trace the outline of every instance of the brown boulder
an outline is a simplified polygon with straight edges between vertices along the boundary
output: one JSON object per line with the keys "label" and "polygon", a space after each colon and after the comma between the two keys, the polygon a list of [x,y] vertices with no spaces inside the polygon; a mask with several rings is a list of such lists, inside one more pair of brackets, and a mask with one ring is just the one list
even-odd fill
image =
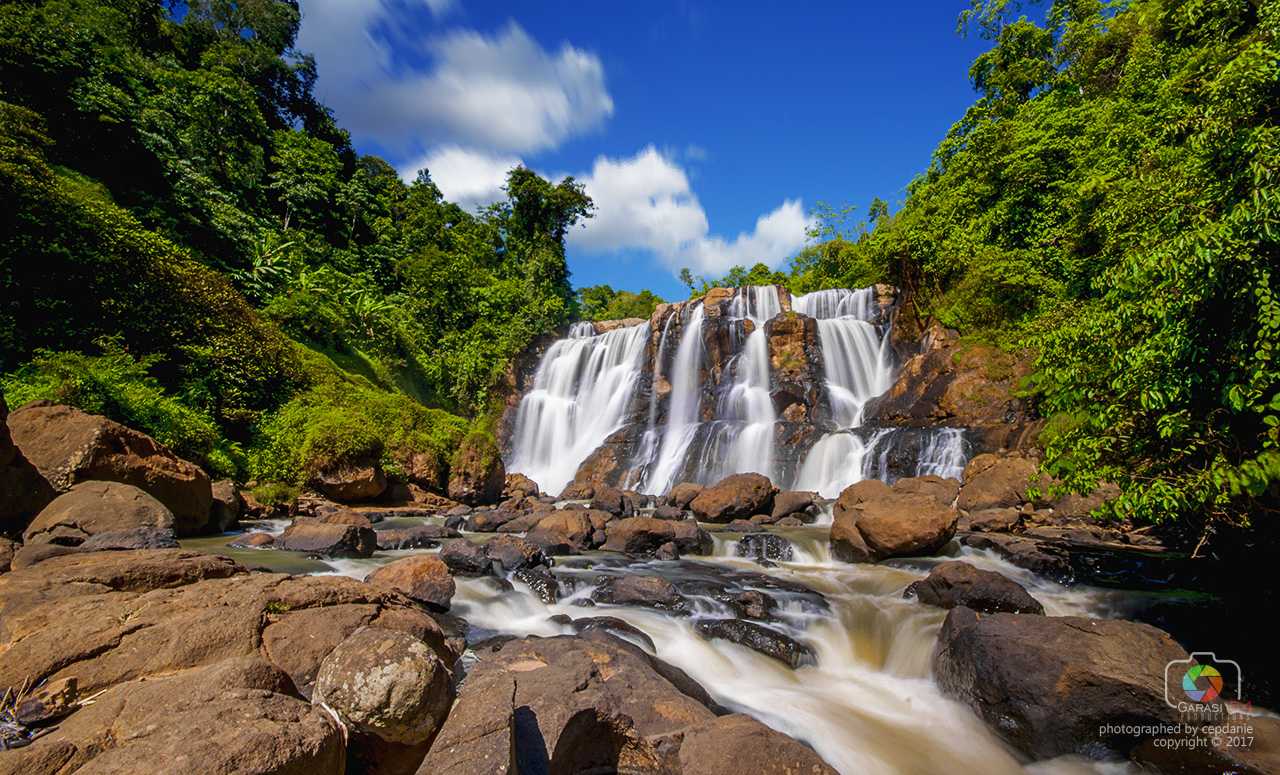
{"label": "brown boulder", "polygon": [[377,535],[370,527],[345,524],[329,524],[315,520],[295,520],[274,542],[279,549],[333,557],[370,557],[376,549]]}
{"label": "brown boulder", "polygon": [[341,775],[345,769],[343,734],[329,714],[299,699],[288,675],[257,657],[240,657],[170,675],[126,682],[110,688],[26,747],[0,755],[0,773],[7,775],[62,775],[69,772],[94,773],[194,772],[269,775],[304,772],[313,775]]}
{"label": "brown boulder", "polygon": [[389,528],[376,531],[377,549],[382,550],[396,550],[416,548],[432,548],[439,545],[446,540],[460,537],[458,531],[440,525],[424,524],[405,528]]}
{"label": "brown boulder", "polygon": [[1096,757],[1112,754],[1124,755],[1143,741],[1144,735],[1104,733],[1109,725],[1136,726],[1180,723],[1180,712],[1165,702],[1165,668],[1170,661],[1187,659],[1187,654],[1165,631],[1128,621],[1018,615],[1006,613],[983,614],[961,607],[950,610],[939,634],[932,662],[938,686],[949,696],[969,706],[1012,746],[1037,759],[1073,754]]}
{"label": "brown boulder", "polygon": [[295,685],[305,693],[325,656],[349,634],[364,624],[405,631],[427,642],[451,665],[460,647],[448,640],[434,619],[404,597],[349,578],[330,576],[295,577],[268,573],[250,573],[227,558],[175,550],[150,550],[74,554],[46,559],[36,567],[0,575],[0,687],[76,677],[82,694],[88,695],[115,684],[248,655],[261,655],[289,674]]}
{"label": "brown boulder", "polygon": [[834,505],[834,518],[830,539],[833,554],[839,559],[849,562],[877,561],[893,557],[929,555],[939,550],[954,536],[958,515],[954,509],[944,505],[933,495],[890,488],[882,483],[869,480],[854,484],[844,490]]}
{"label": "brown boulder", "polygon": [[172,535],[175,522],[173,513],[155,498],[137,487],[112,481],[87,481],[76,484],[67,492],[59,496],[37,516],[24,533],[24,543],[53,543],[74,546],[97,534],[129,530],[142,527],[153,528]]}
{"label": "brown boulder", "polygon": [[1073,580],[1074,572],[1068,553],[1062,548],[1043,542],[1019,536],[995,534],[969,534],[962,538],[961,543],[972,548],[992,551],[1006,561],[1042,576],[1054,579],[1062,583],[1068,583]]}
{"label": "brown boulder", "polygon": [[775,489],[767,477],[756,473],[732,474],[714,485],[704,488],[689,504],[699,521],[716,522],[727,522],[736,517],[748,518],[755,514],[771,512]]}
{"label": "brown boulder", "polygon": [[373,627],[361,627],[346,638],[324,660],[317,675],[312,702],[330,708],[351,728],[389,743],[428,746],[442,725],[454,698],[452,680],[447,668],[427,644],[407,633]]}
{"label": "brown boulder", "polygon": [[986,509],[965,513],[961,518],[958,524],[958,529],[962,531],[983,532],[1007,532],[1017,527],[1023,516],[1019,509],[1011,507],[1004,508]]}
{"label": "brown boulder", "polygon": [[1016,507],[1028,501],[1027,494],[1028,487],[1038,483],[1039,472],[1036,462],[1026,457],[1014,455],[998,455],[990,453],[977,456],[967,464],[964,473],[964,484],[960,491],[957,504],[959,508],[968,511],[976,511],[993,508]]}
{"label": "brown boulder", "polygon": [[1043,606],[1019,584],[998,573],[979,569],[966,562],[948,561],[933,568],[925,579],[914,582],[905,589],[904,597],[915,597],[922,603],[948,609],[962,606],[986,613],[1009,613],[1044,614]]}
{"label": "brown boulder", "polygon": [[664,766],[664,749],[674,745],[681,730],[716,719],[702,691],[685,676],[634,647],[601,632],[585,636],[565,636],[511,640],[495,650],[481,650],[453,709],[418,771],[419,775],[489,775],[500,772],[591,772],[670,773],[675,768]]}
{"label": "brown boulder", "polygon": [[8,532],[17,533],[56,496],[56,492],[29,461],[25,458],[12,441],[7,424],[8,411],[4,396],[0,392],[0,534]]}
{"label": "brown boulder", "polygon": [[454,457],[450,470],[448,494],[451,499],[470,505],[491,504],[501,499],[506,474],[501,457],[492,437],[482,434],[471,434],[464,439]]}
{"label": "brown boulder", "polygon": [[80,482],[95,480],[118,482],[138,487],[165,505],[174,515],[174,529],[179,536],[195,535],[206,531],[210,520],[212,499],[209,477],[197,466],[181,459],[150,437],[100,416],[87,414],[71,407],[38,402],[14,411],[9,417],[9,426],[14,441],[25,456],[57,492],[66,492]]}
{"label": "brown boulder", "polygon": [[613,576],[603,579],[591,593],[591,599],[596,602],[617,605],[647,607],[673,612],[686,613],[691,609],[688,601],[678,592],[673,584],[660,576],[628,574],[620,576]]}
{"label": "brown boulder", "polygon": [[526,536],[527,540],[540,546],[548,555],[575,554],[589,548],[595,528],[587,511],[566,511],[560,510],[542,518]]}
{"label": "brown boulder", "polygon": [[215,532],[225,532],[237,526],[238,522],[246,507],[245,500],[241,495],[238,487],[233,481],[225,479],[212,483],[212,509],[210,527]]}
{"label": "brown boulder", "polygon": [[908,477],[897,480],[892,486],[893,492],[919,494],[931,496],[943,506],[951,506],[956,500],[961,483],[954,479],[946,479],[933,475],[927,475],[918,477]]}
{"label": "brown boulder", "polygon": [[7,538],[0,536],[0,573],[4,573],[9,571],[11,566],[11,561],[21,545]]}
{"label": "brown boulder", "polygon": [[769,515],[773,521],[792,515],[810,516],[814,508],[814,504],[818,493],[806,491],[781,491],[774,496],[773,507]]}
{"label": "brown boulder", "polygon": [[415,555],[392,562],[375,570],[366,577],[365,582],[381,588],[399,592],[409,598],[424,604],[431,610],[443,612],[449,609],[456,586],[447,566],[439,557],[428,555]]}
{"label": "brown boulder", "polygon": [[528,497],[539,497],[541,493],[540,489],[536,483],[524,474],[518,473],[510,473],[506,475],[502,496],[511,497],[518,494]]}
{"label": "brown boulder", "polygon": [[679,754],[681,775],[744,775],[744,763],[749,762],[749,771],[754,775],[838,775],[836,771],[809,747],[743,714],[733,714],[702,723],[685,732]]}
{"label": "brown boulder", "polygon": [[602,548],[607,551],[613,551],[636,555],[651,554],[664,544],[670,541],[680,553],[695,554],[708,554],[711,550],[713,543],[710,535],[693,521],[674,521],[643,517],[633,517],[609,522],[605,528],[607,538]]}
{"label": "brown boulder", "polygon": [[332,500],[347,503],[356,503],[377,499],[387,489],[387,481],[379,463],[375,460],[343,464],[323,469],[313,476],[310,483],[318,490]]}
{"label": "brown boulder", "polygon": [[668,493],[667,499],[670,504],[683,509],[687,509],[695,498],[702,492],[704,486],[694,483],[685,482],[674,485]]}

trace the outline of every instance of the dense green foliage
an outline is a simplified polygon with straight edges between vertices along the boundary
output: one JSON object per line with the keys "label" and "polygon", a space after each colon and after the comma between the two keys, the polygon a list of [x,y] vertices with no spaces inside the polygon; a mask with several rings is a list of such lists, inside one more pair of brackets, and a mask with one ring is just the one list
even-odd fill
{"label": "dense green foliage", "polygon": [[315,63],[292,48],[300,17],[296,1],[166,3],[159,0],[48,0],[0,3],[0,306],[0,369],[15,396],[57,397],[151,431],[221,472],[291,480],[324,463],[364,452],[383,454],[389,464],[409,449],[444,460],[465,432],[463,417],[486,410],[490,390],[510,358],[534,337],[567,322],[577,312],[564,257],[565,231],[591,213],[591,201],[571,178],[554,185],[522,167],[509,173],[506,200],[474,215],[446,201],[425,170],[409,185],[382,159],[359,155],[313,94]]}
{"label": "dense green foliage", "polygon": [[724,276],[719,278],[706,278],[695,276],[686,268],[681,270],[680,275],[681,280],[690,290],[691,297],[704,294],[712,288],[721,287],[735,288],[755,285],[790,284],[790,278],[786,273],[770,269],[765,263],[757,263],[749,269],[742,266],[732,266]]}
{"label": "dense green foliage", "polygon": [[657,306],[663,303],[662,299],[646,289],[636,293],[625,291],[616,291],[607,284],[586,287],[579,289],[577,298],[581,317],[585,320],[616,320],[630,318],[649,318]]}
{"label": "dense green foliage", "polygon": [[1006,0],[978,0],[962,21],[994,41],[970,71],[981,96],[938,147],[930,168],[910,185],[904,206],[891,217],[881,206],[870,213],[874,228],[814,247],[798,260],[792,284],[803,289],[885,280],[905,289],[921,322],[932,320],[1008,345],[1029,346],[1038,354],[1032,394],[1051,422],[1045,437],[1048,469],[1077,490],[1107,479],[1123,486],[1115,512],[1150,522],[1187,516],[1194,521],[1273,519],[1280,501],[1280,399],[1278,266],[1280,229],[1280,2],[1208,0],[1058,0],[1049,7],[1044,26],[1010,15]]}

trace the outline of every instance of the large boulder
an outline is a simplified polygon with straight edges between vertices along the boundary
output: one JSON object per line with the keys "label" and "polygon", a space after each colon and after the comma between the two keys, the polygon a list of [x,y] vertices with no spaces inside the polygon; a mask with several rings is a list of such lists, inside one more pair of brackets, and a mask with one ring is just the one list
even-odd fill
{"label": "large boulder", "polygon": [[663,767],[662,740],[673,741],[683,728],[716,719],[702,690],[670,666],[664,666],[675,682],[658,671],[656,660],[635,647],[599,632],[589,635],[513,640],[494,650],[481,649],[445,725],[418,771],[419,775],[489,775],[502,772],[607,772],[658,773],[672,771]]}
{"label": "large boulder", "polygon": [[452,679],[448,669],[427,644],[407,633],[374,627],[360,627],[334,648],[320,665],[311,701],[335,711],[350,728],[388,743],[428,746],[442,725],[454,698]]}
{"label": "large boulder", "polygon": [[365,581],[378,587],[398,592],[432,610],[441,612],[448,611],[456,586],[447,566],[439,557],[430,555],[415,555],[397,560],[375,570],[366,577]]}
{"label": "large boulder", "polygon": [[834,506],[834,519],[830,535],[831,550],[837,558],[849,562],[872,562],[894,557],[931,555],[937,552],[954,536],[959,515],[955,509],[942,503],[937,494],[914,491],[915,485],[909,480],[901,480],[891,488],[882,482],[867,480],[850,486],[843,491]]}
{"label": "large boulder", "polygon": [[1028,501],[1027,491],[1030,486],[1040,483],[1037,463],[1032,459],[1019,455],[1002,455],[988,453],[975,456],[966,466],[957,504],[960,509],[971,512],[995,508],[1016,507]]}
{"label": "large boulder", "polygon": [[36,402],[10,413],[9,425],[15,445],[57,492],[67,492],[78,483],[93,480],[120,482],[143,490],[165,505],[174,515],[174,529],[180,537],[206,532],[210,521],[212,500],[210,479],[198,466],[182,459],[147,435],[100,416],[88,414],[72,407]]}
{"label": "large boulder", "polygon": [[23,539],[26,544],[51,543],[75,546],[98,534],[131,530],[137,528],[151,528],[172,536],[175,522],[174,515],[159,501],[137,487],[112,481],[89,481],[76,484],[67,492],[54,499],[25,530]]}
{"label": "large boulder", "polygon": [[726,618],[701,620],[697,624],[697,632],[708,638],[727,640],[755,651],[795,669],[802,666],[817,664],[816,655],[809,646],[776,629],[750,621]]}
{"label": "large boulder", "polygon": [[377,548],[377,536],[374,530],[368,526],[345,524],[332,524],[310,519],[300,519],[293,522],[275,541],[275,546],[281,549],[331,557],[370,557]]}
{"label": "large boulder", "polygon": [[342,775],[346,762],[343,732],[327,712],[296,697],[296,689],[286,673],[257,656],[245,656],[144,680],[132,680],[107,689],[26,747],[0,754],[0,775],[63,775],[70,772],[93,773],[202,772],[206,773]]}
{"label": "large boulder", "polygon": [[747,518],[760,513],[769,513],[772,508],[775,489],[767,477],[756,473],[732,474],[714,485],[704,488],[689,504],[699,521],[714,522],[728,522],[737,517]]}
{"label": "large boulder", "polygon": [[454,500],[470,505],[475,505],[495,503],[501,499],[505,483],[506,472],[499,452],[493,438],[484,434],[471,434],[464,439],[456,452],[451,465],[448,486],[448,496]]}
{"label": "large boulder", "polygon": [[999,573],[979,569],[969,563],[958,561],[948,561],[935,566],[925,579],[911,583],[904,592],[905,597],[915,597],[922,603],[948,609],[963,606],[985,613],[1013,613],[1044,614],[1043,606],[1020,585]]}
{"label": "large boulder", "polygon": [[675,521],[644,517],[633,517],[628,519],[614,520],[605,525],[606,540],[602,547],[605,551],[614,551],[634,555],[651,555],[665,544],[673,544],[676,550],[683,554],[709,554],[713,544],[711,536],[692,521]]}
{"label": "large boulder", "polygon": [[684,482],[674,485],[667,495],[666,499],[670,505],[683,509],[687,509],[695,498],[701,493],[704,488],[702,485],[688,482]]}
{"label": "large boulder", "polygon": [[13,442],[7,424],[8,410],[3,393],[0,393],[0,534],[12,532],[16,534],[56,496],[56,492],[35,467],[23,455]]}
{"label": "large boulder", "polygon": [[1164,631],[1139,623],[1071,617],[1029,616],[1005,613],[981,614],[965,607],[951,609],[940,632],[933,657],[933,669],[938,684],[947,695],[973,708],[1006,742],[1035,759],[1075,754],[1098,758],[1126,754],[1147,736],[1105,732],[1109,726],[1132,727],[1180,723],[1180,712],[1165,701],[1165,670],[1169,662],[1186,659],[1188,654]]}
{"label": "large boulder", "polygon": [[210,524],[210,529],[219,532],[225,532],[237,526],[241,515],[245,513],[246,505],[245,500],[235,482],[225,479],[212,483],[212,508]]}
{"label": "large boulder", "polygon": [[1063,583],[1069,583],[1074,580],[1074,569],[1068,552],[1058,546],[1020,536],[993,534],[968,534],[961,539],[961,544],[975,549],[991,551],[1012,564]]}
{"label": "large boulder", "polygon": [[370,625],[407,632],[429,644],[451,666],[461,650],[429,614],[403,596],[349,578],[332,576],[295,577],[270,573],[251,573],[227,558],[172,549],[68,554],[47,558],[36,566],[0,575],[0,686],[34,685],[75,677],[84,696],[120,683],[255,654],[285,671],[302,694],[308,694],[321,662],[336,645],[361,626]]}
{"label": "large boulder", "polygon": [[770,515],[773,521],[794,515],[805,521],[810,521],[816,510],[815,502],[818,496],[816,492],[787,490],[779,492],[775,495]]}
{"label": "large boulder", "polygon": [[446,540],[460,537],[458,531],[441,525],[431,524],[423,524],[404,528],[389,528],[376,530],[377,549],[382,550],[398,550],[420,548],[434,548]]}
{"label": "large boulder", "polygon": [[785,312],[766,322],[764,327],[773,386],[772,397],[777,414],[786,421],[796,423],[813,422],[822,413],[827,395],[824,387],[822,350],[820,345],[817,320],[792,312]]}
{"label": "large boulder", "polygon": [[[745,768],[754,775],[837,775],[837,771],[828,764],[811,748],[743,714],[733,714],[705,722],[685,731],[679,755],[681,775],[743,775]],[[743,766],[749,762],[749,769]]]}
{"label": "large boulder", "polygon": [[658,575],[625,574],[620,576],[613,576],[603,579],[592,592],[591,599],[596,602],[617,605],[647,607],[675,613],[688,613],[692,606],[677,590],[671,582]]}
{"label": "large boulder", "polygon": [[549,555],[575,554],[589,548],[595,528],[592,523],[589,512],[582,510],[558,510],[539,520],[533,529],[526,536],[527,540],[541,547]]}
{"label": "large boulder", "polygon": [[387,489],[387,480],[379,462],[375,459],[340,464],[324,468],[312,476],[310,484],[332,500],[345,503],[356,503],[377,499]]}

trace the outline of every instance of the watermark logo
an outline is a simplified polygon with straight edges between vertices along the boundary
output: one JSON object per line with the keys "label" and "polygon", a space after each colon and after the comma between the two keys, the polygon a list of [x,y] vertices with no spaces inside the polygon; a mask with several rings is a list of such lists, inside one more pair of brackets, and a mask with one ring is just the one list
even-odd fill
{"label": "watermark logo", "polygon": [[1225,701],[1233,696],[1238,702],[1242,697],[1243,681],[1242,672],[1238,662],[1227,659],[1219,659],[1213,652],[1195,652],[1188,659],[1171,661],[1166,665],[1164,687],[1166,703],[1184,713],[1209,714],[1219,714],[1225,711]]}

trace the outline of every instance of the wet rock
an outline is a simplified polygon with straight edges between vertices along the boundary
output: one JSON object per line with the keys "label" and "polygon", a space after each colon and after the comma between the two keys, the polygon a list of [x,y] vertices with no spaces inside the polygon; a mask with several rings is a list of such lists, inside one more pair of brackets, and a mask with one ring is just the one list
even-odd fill
{"label": "wet rock", "polygon": [[373,522],[367,515],[348,509],[339,509],[325,512],[315,517],[316,521],[324,524],[351,525],[364,528],[373,529]]}
{"label": "wet rock", "polygon": [[592,536],[595,529],[588,511],[556,511],[549,515],[541,518],[526,537],[528,541],[541,547],[549,555],[553,556],[578,553],[591,547]]}
{"label": "wet rock", "polygon": [[653,773],[671,772],[664,765],[662,750],[677,743],[679,732],[695,724],[716,719],[704,691],[679,671],[645,654],[641,649],[600,632],[587,636],[564,636],[506,641],[479,656],[444,727],[418,771],[420,775],[490,775],[496,772],[536,772],[569,773],[604,772]]}
{"label": "wet rock", "polygon": [[328,713],[297,698],[289,676],[257,657],[237,657],[212,665],[152,678],[122,683],[107,690],[25,748],[0,754],[0,773],[7,775],[61,775],[68,772],[131,773],[156,772],[160,762],[166,772],[215,772],[260,775],[307,773],[311,775],[341,775],[346,767],[342,732]]}
{"label": "wet rock", "polygon": [[567,615],[563,623],[573,628],[576,633],[583,634],[598,631],[604,632],[626,640],[638,641],[641,646],[651,651],[657,651],[653,641],[645,632],[625,621],[616,617],[605,616],[585,617],[569,620]]}
{"label": "wet rock", "polygon": [[489,574],[491,563],[483,546],[465,539],[456,539],[443,544],[439,557],[448,567],[452,573],[465,576],[483,576]]}
{"label": "wet rock", "polygon": [[770,374],[773,385],[772,395],[775,411],[789,422],[804,422],[816,417],[826,411],[826,395],[823,376],[823,363],[817,321],[810,317],[787,311],[766,322],[764,326],[770,363]]}
{"label": "wet rock", "polygon": [[144,491],[134,486],[112,481],[89,481],[78,483],[56,498],[40,513],[24,532],[24,543],[52,543],[75,546],[100,533],[123,531],[143,527],[161,531],[172,536],[175,522],[173,513],[159,501]]}
{"label": "wet rock", "polygon": [[313,520],[295,520],[275,541],[276,548],[329,557],[370,557],[377,548],[377,535],[371,528],[344,524],[328,524]]}
{"label": "wet rock", "polygon": [[511,572],[522,569],[549,565],[547,557],[539,546],[519,537],[507,535],[500,535],[484,544],[484,550],[486,555],[499,571]]}
{"label": "wet rock", "polygon": [[684,482],[674,485],[666,497],[667,503],[683,510],[687,510],[692,502],[703,490],[703,486],[695,483]]}
{"label": "wet rock", "polygon": [[736,556],[751,558],[757,561],[765,560],[773,562],[790,562],[794,555],[792,543],[781,536],[768,533],[756,533],[743,536],[738,542],[735,549]]}
{"label": "wet rock", "polygon": [[996,534],[969,534],[961,539],[961,544],[977,549],[992,551],[1003,559],[1017,566],[1062,583],[1068,583],[1074,579],[1074,572],[1067,552],[1057,547],[1021,537]]}
{"label": "wet rock", "polygon": [[681,775],[743,775],[745,761],[750,763],[749,770],[755,775],[837,775],[837,771],[829,765],[812,749],[744,714],[732,714],[702,723],[686,731],[679,752]]}
{"label": "wet rock", "polygon": [[882,482],[870,480],[854,484],[844,490],[834,505],[834,520],[830,536],[832,551],[837,558],[849,562],[864,562],[877,561],[892,557],[929,555],[935,553],[954,536],[958,515],[954,509],[944,505],[933,495],[890,488]]}
{"label": "wet rock", "polygon": [[496,532],[508,534],[522,534],[531,530],[553,510],[548,510],[528,511],[519,516],[514,519],[508,521],[499,526]]}
{"label": "wet rock", "polygon": [[635,504],[632,498],[628,497],[623,491],[606,485],[597,485],[590,503],[590,509],[606,512],[614,516],[629,517],[635,513]]}
{"label": "wet rock", "polygon": [[666,542],[658,547],[654,554],[654,559],[664,561],[673,561],[679,559],[679,548],[672,542]]}
{"label": "wet rock", "polygon": [[749,517],[754,514],[771,511],[775,489],[767,477],[753,473],[732,475],[705,489],[689,504],[698,520],[710,522],[727,522],[736,517]]}
{"label": "wet rock", "polygon": [[74,712],[79,705],[78,683],[74,677],[68,677],[39,686],[16,705],[14,715],[19,723],[29,727],[60,719]]}
{"label": "wet rock", "polygon": [[528,586],[533,594],[542,602],[549,605],[556,603],[559,598],[559,587],[557,581],[550,571],[542,567],[519,569],[512,575],[512,579]]}
{"label": "wet rock", "polygon": [[594,497],[595,487],[589,482],[578,482],[576,481],[569,484],[560,494],[560,498],[566,500],[590,500]]}
{"label": "wet rock", "polygon": [[963,606],[984,613],[1009,613],[1044,614],[1043,606],[1019,584],[998,573],[979,569],[966,562],[948,561],[935,566],[925,579],[914,582],[907,587],[903,597],[914,596],[922,603],[948,609]]}
{"label": "wet rock", "polygon": [[598,603],[647,607],[674,613],[687,613],[690,607],[688,601],[678,592],[673,584],[660,576],[630,574],[604,578],[591,594],[591,599]]}
{"label": "wet rock", "polygon": [[448,610],[456,587],[447,565],[438,557],[427,555],[416,555],[394,561],[373,571],[365,578],[365,582],[384,589],[396,591],[424,605],[430,610],[442,612]]}
{"label": "wet rock", "polygon": [[684,509],[678,506],[667,504],[663,504],[656,507],[652,514],[653,518],[677,521],[686,519],[689,515]]}
{"label": "wet rock", "polygon": [[448,494],[451,499],[470,505],[494,503],[500,499],[505,485],[505,469],[495,442],[491,437],[481,434],[471,434],[463,440],[452,462],[448,487]]}
{"label": "wet rock", "polygon": [[1002,455],[990,453],[976,456],[967,465],[964,472],[964,483],[957,502],[959,508],[971,512],[994,508],[1015,507],[1027,502],[1027,491],[1030,486],[1047,483],[1040,481],[1037,463],[1030,458],[1018,455]]}
{"label": "wet rock", "polygon": [[446,540],[460,537],[456,530],[441,525],[424,524],[405,528],[389,528],[375,531],[378,551],[423,548],[432,548],[439,545]]}
{"label": "wet rock", "polygon": [[689,520],[679,522],[643,517],[633,517],[610,522],[606,527],[607,539],[601,548],[610,551],[622,552],[633,555],[651,554],[664,544],[671,542],[681,554],[707,554],[712,550],[713,542],[709,534],[694,522]]}
{"label": "wet rock", "polygon": [[795,515],[799,518],[806,516],[811,516],[815,506],[815,499],[818,493],[805,491],[781,491],[774,496],[773,507],[770,515],[775,521],[784,517]]}
{"label": "wet rock", "polygon": [[245,509],[245,502],[237,485],[228,478],[212,483],[211,488],[212,504],[211,508],[210,529],[216,532],[225,532],[236,527],[241,516]]}
{"label": "wet rock", "polygon": [[247,548],[270,548],[274,543],[274,536],[265,532],[253,532],[243,534],[228,542],[228,546]]}
{"label": "wet rock", "polygon": [[452,681],[448,670],[428,644],[406,633],[374,627],[361,627],[346,638],[326,657],[317,674],[312,702],[333,709],[349,727],[386,742],[410,745],[429,744],[441,727],[454,698]]}
{"label": "wet rock", "polygon": [[7,421],[13,440],[24,457],[57,492],[64,493],[83,481],[107,481],[131,485],[148,493],[172,512],[175,532],[181,537],[205,532],[210,521],[212,498],[209,478],[199,467],[180,458],[150,437],[100,416],[87,414],[71,407],[37,401],[11,413]]}
{"label": "wet rock", "polygon": [[774,524],[779,527],[787,527],[785,528],[799,527],[803,526],[805,523],[794,516],[789,516],[778,520]]}
{"label": "wet rock", "polygon": [[1169,662],[1188,658],[1186,652],[1166,633],[1148,625],[1116,620],[978,613],[965,607],[951,609],[939,634],[932,665],[939,687],[949,696],[973,708],[1006,742],[1035,759],[1076,754],[1098,758],[1126,754],[1144,739],[1139,735],[1101,735],[1108,724],[1139,725],[1176,724],[1181,720],[1179,711],[1165,702],[1165,668]]}
{"label": "wet rock", "polygon": [[34,516],[52,501],[56,494],[53,488],[23,455],[13,442],[7,425],[8,409],[2,392],[0,392],[0,534],[7,533],[18,534]]}
{"label": "wet rock", "polygon": [[751,520],[743,519],[738,518],[728,523],[721,529],[725,532],[748,533],[754,533],[763,532],[763,528]]}
{"label": "wet rock", "polygon": [[538,497],[541,493],[540,489],[536,483],[525,475],[520,473],[508,473],[505,478],[503,491],[503,495],[508,497],[518,494],[527,496]]}
{"label": "wet rock", "polygon": [[1016,528],[1022,519],[1022,512],[1016,507],[985,509],[962,514],[957,526],[958,530],[976,532],[1007,532]]}
{"label": "wet rock", "polygon": [[806,665],[817,664],[816,656],[810,647],[775,629],[753,622],[736,619],[699,620],[696,625],[698,631],[705,637],[727,640],[738,644],[783,663],[794,669]]}
{"label": "wet rock", "polygon": [[82,551],[113,551],[147,549],[169,549],[180,548],[172,530],[162,530],[155,527],[145,526],[122,530],[105,532],[96,534],[83,542],[78,548]]}
{"label": "wet rock", "polygon": [[492,509],[494,510],[475,511],[466,520],[465,529],[470,532],[496,532],[504,525],[521,517],[520,513],[504,509]]}

